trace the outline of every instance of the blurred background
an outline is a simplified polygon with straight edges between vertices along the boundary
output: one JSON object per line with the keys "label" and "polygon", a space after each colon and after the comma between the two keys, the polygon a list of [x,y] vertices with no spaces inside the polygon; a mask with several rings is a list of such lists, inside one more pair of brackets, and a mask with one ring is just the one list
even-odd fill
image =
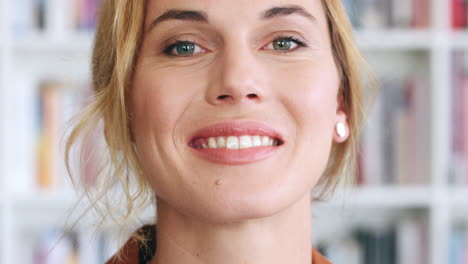
{"label": "blurred background", "polygon": [[[367,121],[360,148],[359,173],[356,186],[338,192],[330,201],[313,204],[313,243],[335,264],[442,264],[468,264],[468,0],[344,0],[355,29],[355,39],[381,82],[380,91]],[[84,99],[91,95],[89,61],[98,0],[0,0],[0,263],[102,263],[119,247],[112,231],[106,229],[96,233],[79,225],[74,232],[68,232],[63,238],[64,222],[76,199],[65,172],[60,144],[66,121],[83,106]],[[89,184],[93,183],[91,167]]]}

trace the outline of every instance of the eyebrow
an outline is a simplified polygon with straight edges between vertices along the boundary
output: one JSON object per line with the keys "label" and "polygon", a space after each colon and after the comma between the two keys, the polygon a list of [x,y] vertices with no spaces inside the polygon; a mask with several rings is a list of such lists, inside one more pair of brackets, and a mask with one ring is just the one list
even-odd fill
{"label": "eyebrow", "polygon": [[[209,22],[208,16],[205,11],[190,10],[174,9],[170,9],[162,14],[152,21],[147,30],[150,31],[163,21],[174,20],[184,20],[208,24]],[[268,20],[276,17],[285,16],[296,14],[304,17],[310,20],[315,23],[317,23],[316,17],[314,16],[304,8],[300,6],[296,5],[289,5],[287,6],[273,7],[266,10],[261,13],[260,18],[262,20]]]}

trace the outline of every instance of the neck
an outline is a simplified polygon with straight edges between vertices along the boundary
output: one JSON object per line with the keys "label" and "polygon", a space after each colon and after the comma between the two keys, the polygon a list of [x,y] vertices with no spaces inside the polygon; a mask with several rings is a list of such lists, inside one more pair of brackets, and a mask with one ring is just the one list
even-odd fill
{"label": "neck", "polygon": [[310,193],[277,214],[265,218],[251,219],[235,223],[215,224],[209,223],[181,214],[162,200],[158,200],[157,209],[158,220],[157,225],[157,248],[156,253],[151,264],[174,264],[178,263],[191,264],[212,264],[216,263],[231,264],[245,263],[266,264],[282,264],[286,263],[307,264],[312,263],[311,218]]}

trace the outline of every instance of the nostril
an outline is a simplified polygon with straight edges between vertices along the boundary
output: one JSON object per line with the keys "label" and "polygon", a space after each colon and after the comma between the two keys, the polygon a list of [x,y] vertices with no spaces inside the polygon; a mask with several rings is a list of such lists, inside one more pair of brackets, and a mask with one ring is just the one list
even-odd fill
{"label": "nostril", "polygon": [[[223,100],[229,97],[231,97],[230,95],[220,95],[219,97],[218,95],[218,100]],[[247,98],[252,99],[258,98],[259,97],[255,94],[249,94],[248,93]],[[232,99],[234,98],[230,98]]]}

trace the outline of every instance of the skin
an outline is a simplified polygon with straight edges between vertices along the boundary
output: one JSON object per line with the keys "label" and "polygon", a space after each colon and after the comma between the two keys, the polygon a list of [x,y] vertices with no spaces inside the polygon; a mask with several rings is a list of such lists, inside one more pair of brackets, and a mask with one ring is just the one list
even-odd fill
{"label": "skin", "polygon": [[[349,135],[341,138],[335,132],[336,122],[346,123],[346,114],[340,102],[338,92],[340,81],[332,53],[324,9],[320,0],[196,0],[148,0],[145,17],[145,31],[133,78],[130,107],[132,116],[131,129],[143,172],[157,197],[158,249],[152,263],[166,264],[217,263],[233,264],[246,263],[283,263],[311,264],[311,218],[310,193],[325,169],[333,142],[338,143],[345,141]],[[210,162],[194,155],[187,145],[189,134],[203,127],[226,120],[249,120],[260,121],[279,131],[286,140],[279,153],[263,161],[242,165],[226,165]],[[152,21],[168,9],[184,9],[204,11],[208,15],[210,23],[174,20],[166,21],[147,31]],[[315,22],[296,14],[261,20],[259,14],[273,6],[299,5],[316,17]],[[177,39],[195,42],[195,53],[187,57],[168,56],[162,51]],[[274,39],[284,36],[293,36],[307,43],[308,47],[295,46],[293,41],[289,52],[275,50]]]}

